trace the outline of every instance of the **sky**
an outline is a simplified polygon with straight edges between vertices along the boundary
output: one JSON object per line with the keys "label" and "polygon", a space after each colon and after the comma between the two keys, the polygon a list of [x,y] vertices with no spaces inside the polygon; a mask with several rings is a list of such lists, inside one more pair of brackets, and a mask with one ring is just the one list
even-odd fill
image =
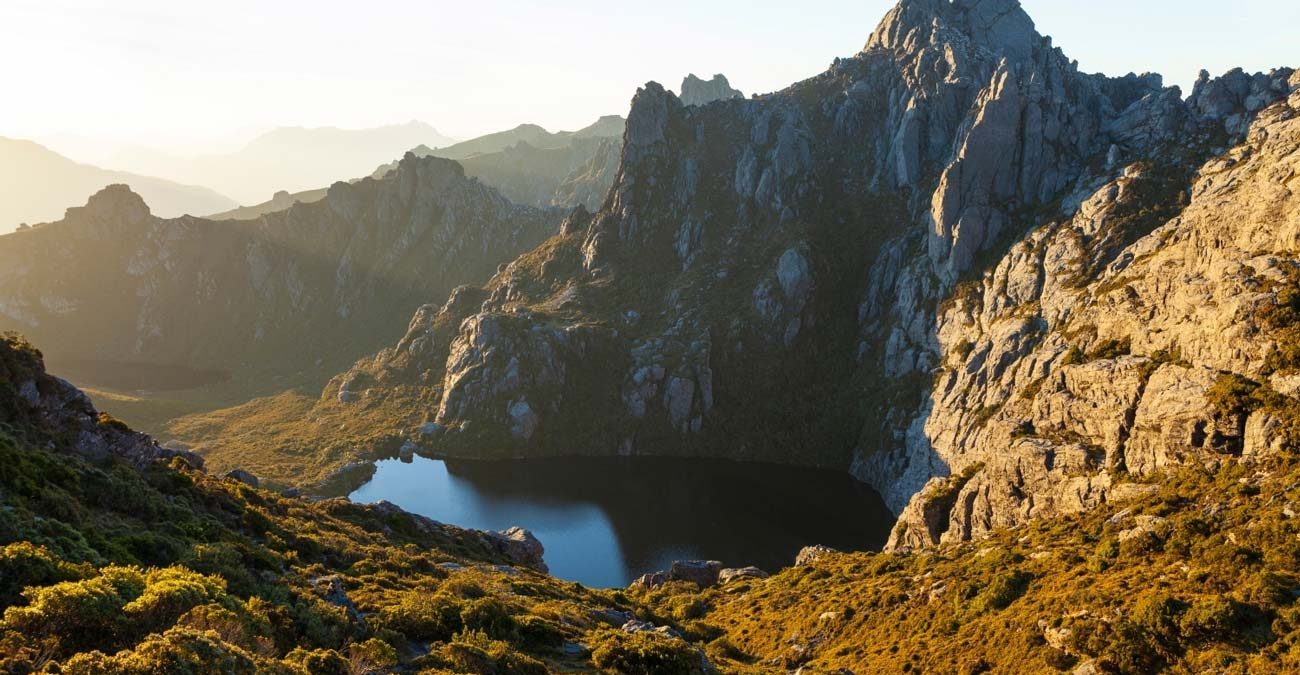
{"label": "sky", "polygon": [[[425,0],[304,0],[195,2],[170,0],[0,0],[0,62],[8,94],[0,110],[0,135],[56,142],[91,155],[134,143],[177,152],[209,150],[240,143],[274,126],[370,127],[419,119],[461,140],[531,121],[553,130],[581,128],[602,114],[624,114],[637,86],[653,79],[675,89],[689,71],[706,77],[720,71],[745,93],[774,91],[824,70],[835,57],[855,54],[893,2],[886,0],[661,0],[633,4],[594,0]],[[1022,0],[1038,27],[1087,71],[1114,74],[1149,71],[1165,73],[1167,83],[1189,87],[1202,67],[1218,74],[1236,66],[1262,71],[1278,65],[1300,66],[1300,44],[1293,39],[1300,20],[1300,2],[1290,0]]]}

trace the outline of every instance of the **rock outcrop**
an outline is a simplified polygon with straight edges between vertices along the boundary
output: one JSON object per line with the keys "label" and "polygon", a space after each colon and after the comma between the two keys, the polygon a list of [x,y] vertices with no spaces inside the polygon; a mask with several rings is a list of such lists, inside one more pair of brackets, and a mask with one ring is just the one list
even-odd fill
{"label": "rock outcrop", "polygon": [[64,448],[96,462],[116,456],[140,468],[158,461],[180,458],[195,468],[203,467],[202,458],[186,450],[160,447],[152,438],[134,431],[121,422],[98,412],[84,393],[69,383],[46,373],[42,353],[18,335],[7,333],[0,335],[0,393],[0,423],[7,433],[21,433],[25,441],[39,446]]}
{"label": "rock outcrop", "polygon": [[683,80],[680,91],[680,99],[684,105],[693,106],[704,105],[714,101],[738,98],[744,98],[744,93],[731,87],[727,78],[721,74],[715,74],[711,80],[706,81],[693,74],[688,74]]}
{"label": "rock outcrop", "polygon": [[[1231,149],[1192,157],[1177,152],[1128,165],[1119,177],[1096,186],[1069,217],[1059,217],[1034,229],[936,316],[935,342],[927,351],[939,364],[934,387],[900,448],[862,456],[862,474],[878,480],[894,504],[909,503],[891,545],[912,546],[972,538],[1041,515],[1075,512],[1118,499],[1132,486],[1116,478],[1148,475],[1184,462],[1265,453],[1285,440],[1281,425],[1269,422],[1270,412],[1225,412],[1218,389],[1229,372],[1290,399],[1286,334],[1278,332],[1275,307],[1294,291],[1300,238],[1300,200],[1295,199],[1294,177],[1300,169],[1300,93],[1288,93],[1287,72],[1261,78],[1230,73],[1236,107],[1214,105],[1222,84],[1199,84],[1186,113],[1195,126],[1229,134]],[[940,480],[913,498],[909,480],[891,483],[877,471],[906,477],[909,465],[938,462],[952,473],[967,473],[960,485]],[[1248,127],[1214,122],[1256,116]]]}

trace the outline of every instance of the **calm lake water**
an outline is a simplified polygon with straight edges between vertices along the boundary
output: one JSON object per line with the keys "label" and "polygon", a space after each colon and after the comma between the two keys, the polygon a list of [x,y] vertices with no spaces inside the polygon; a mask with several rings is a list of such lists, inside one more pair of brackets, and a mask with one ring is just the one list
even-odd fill
{"label": "calm lake water", "polygon": [[772,465],[694,459],[628,458],[520,460],[501,462],[442,461],[418,457],[410,464],[394,459],[379,462],[374,478],[349,496],[356,502],[390,501],[406,510],[454,525],[498,531],[517,524],[530,530],[545,544],[545,559],[553,575],[597,587],[622,587],[643,573],[664,569],[677,559],[717,559],[729,566],[755,565],[769,571],[791,565],[800,547],[818,543],[842,550],[880,550],[895,519],[874,491],[843,473]]}

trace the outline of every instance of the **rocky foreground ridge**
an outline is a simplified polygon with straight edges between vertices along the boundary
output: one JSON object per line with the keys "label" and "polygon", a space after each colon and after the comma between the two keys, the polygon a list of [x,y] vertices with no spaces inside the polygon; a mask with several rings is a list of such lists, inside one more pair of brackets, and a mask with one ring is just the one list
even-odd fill
{"label": "rocky foreground ridge", "polygon": [[[220,478],[196,469],[197,457],[165,449],[92,408],[75,388],[44,373],[39,352],[16,335],[0,337],[0,629],[0,669],[6,672],[117,673],[470,673],[481,675],[598,672],[618,675],[855,674],[882,672],[1071,672],[1075,673],[1292,672],[1300,667],[1300,519],[1300,475],[1293,442],[1266,453],[1176,467],[1115,503],[991,533],[987,542],[949,542],[914,552],[844,554],[815,546],[801,550],[793,566],[768,574],[753,568],[725,568],[716,561],[681,561],[622,590],[596,590],[550,578],[539,569],[540,545],[524,532],[486,533],[435,523],[384,504],[358,506],[340,498],[316,501],[259,490],[246,475]],[[1242,400],[1253,406],[1273,406],[1256,390]]]}
{"label": "rocky foreground ridge", "polygon": [[6,329],[18,329],[43,343],[51,354],[77,359],[185,364],[213,368],[253,367],[262,377],[311,367],[319,359],[347,362],[401,332],[383,328],[400,322],[430,297],[442,297],[457,285],[490,277],[499,265],[553,235],[561,216],[556,212],[519,206],[470,177],[453,161],[407,156],[389,177],[334,185],[319,203],[302,204],[246,222],[154,218],[144,201],[124,186],[112,186],[92,196],[86,206],[69,209],[64,220],[0,238],[0,317]]}
{"label": "rocky foreground ridge", "polygon": [[857,56],[837,60],[827,72],[776,94],[689,107],[654,82],[637,92],[628,121],[619,173],[603,209],[570,214],[557,236],[505,266],[486,286],[458,288],[446,304],[422,307],[400,341],[332,381],[321,402],[349,399],[356,410],[398,399],[415,422],[408,436],[432,453],[477,457],[588,453],[707,455],[842,467],[876,487],[902,516],[893,547],[973,537],[1041,515],[1086,509],[1124,494],[1126,477],[1151,473],[1184,461],[1268,451],[1282,441],[1276,413],[1219,405],[1226,375],[1290,398],[1287,323],[1268,308],[1287,304],[1296,261],[1294,177],[1299,77],[1290,69],[1202,78],[1187,98],[1154,75],[1111,77],[1081,73],[1013,0],[906,0],[893,9]]}

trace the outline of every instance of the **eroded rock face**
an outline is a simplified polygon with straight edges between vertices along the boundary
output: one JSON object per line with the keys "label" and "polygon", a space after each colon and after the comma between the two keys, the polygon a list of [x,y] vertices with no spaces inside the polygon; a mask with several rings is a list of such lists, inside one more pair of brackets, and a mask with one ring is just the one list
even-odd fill
{"label": "eroded rock face", "polygon": [[[1220,154],[1208,149],[1201,157],[1175,156],[1126,167],[1117,178],[1097,186],[1072,215],[1038,227],[936,316],[935,343],[927,349],[942,366],[904,447],[887,460],[891,468],[917,461],[967,475],[952,491],[925,489],[911,499],[891,540],[892,548],[974,538],[996,527],[1016,525],[1034,517],[1076,511],[1123,497],[1129,485],[1112,483],[1117,471],[1140,477],[1176,464],[1228,455],[1252,457],[1279,448],[1281,430],[1263,414],[1225,417],[1206,396],[1224,372],[1265,383],[1276,337],[1261,318],[1295,267],[1300,231],[1300,203],[1291,184],[1300,165],[1300,96],[1288,93],[1289,70],[1251,78],[1231,72],[1225,83],[1199,85],[1184,116],[1233,135],[1240,144]],[[1250,127],[1218,124],[1248,114],[1248,107],[1258,110]],[[862,459],[884,473],[887,452]],[[1157,216],[1144,221],[1131,215],[1144,210]],[[863,471],[889,490],[889,479]],[[902,503],[906,491],[898,490],[892,503]],[[1179,176],[1166,183],[1155,174]]]}

